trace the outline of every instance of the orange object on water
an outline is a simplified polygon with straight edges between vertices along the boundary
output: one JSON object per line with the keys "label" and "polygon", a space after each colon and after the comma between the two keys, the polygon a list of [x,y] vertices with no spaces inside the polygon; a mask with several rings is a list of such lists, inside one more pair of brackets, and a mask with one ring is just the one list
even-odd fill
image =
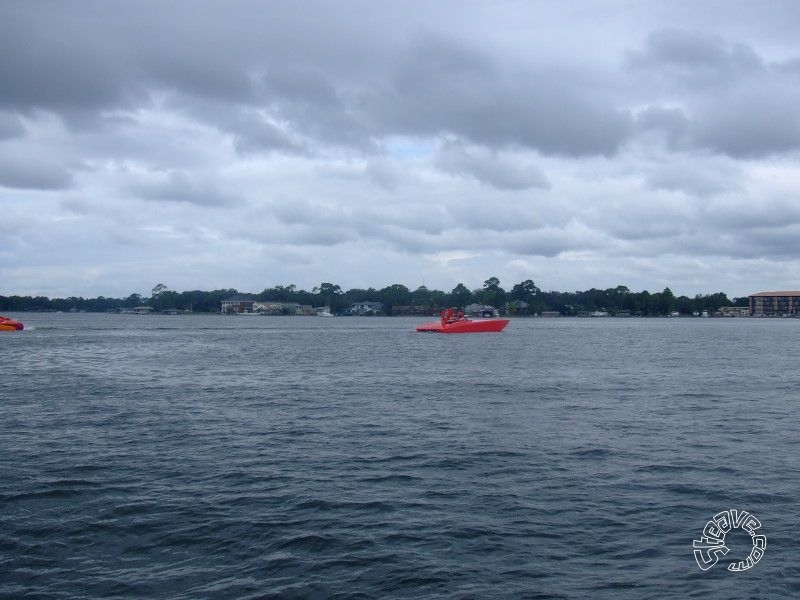
{"label": "orange object on water", "polygon": [[510,319],[492,318],[478,319],[474,320],[464,317],[462,312],[459,311],[456,318],[454,308],[450,308],[442,311],[440,317],[440,321],[428,323],[418,326],[415,331],[420,332],[457,333],[468,333],[501,332],[508,324]]}
{"label": "orange object on water", "polygon": [[20,322],[6,317],[0,316],[0,331],[7,331],[24,330],[24,325]]}

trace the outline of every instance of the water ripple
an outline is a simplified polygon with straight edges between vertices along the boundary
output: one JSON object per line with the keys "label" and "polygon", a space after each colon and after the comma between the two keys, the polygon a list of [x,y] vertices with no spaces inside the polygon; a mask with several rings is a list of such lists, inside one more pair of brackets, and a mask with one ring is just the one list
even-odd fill
{"label": "water ripple", "polygon": [[[800,593],[792,542],[798,496],[795,391],[800,380],[794,363],[797,322],[718,322],[683,320],[515,320],[501,336],[417,336],[411,319],[258,319],[252,322],[206,316],[162,318],[43,314],[0,358],[4,379],[0,394],[0,597],[19,598],[559,598],[794,597]],[[746,574],[699,571],[690,549],[711,516],[727,508],[747,509],[760,518],[770,543],[763,561]]]}

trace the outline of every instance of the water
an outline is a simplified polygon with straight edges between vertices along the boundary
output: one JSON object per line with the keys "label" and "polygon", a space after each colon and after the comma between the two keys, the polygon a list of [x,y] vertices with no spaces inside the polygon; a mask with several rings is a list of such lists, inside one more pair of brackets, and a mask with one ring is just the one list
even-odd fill
{"label": "water", "polygon": [[[639,598],[800,597],[797,532],[800,453],[797,352],[800,320],[679,319],[514,320],[504,333],[456,336],[415,333],[419,319],[22,314],[26,331],[0,335],[0,596],[48,598]],[[731,553],[705,573],[696,565],[691,548],[708,520],[724,509],[748,510],[760,520],[769,543],[763,560],[743,574],[726,571],[727,562],[746,559],[751,541],[740,530],[730,533]]]}

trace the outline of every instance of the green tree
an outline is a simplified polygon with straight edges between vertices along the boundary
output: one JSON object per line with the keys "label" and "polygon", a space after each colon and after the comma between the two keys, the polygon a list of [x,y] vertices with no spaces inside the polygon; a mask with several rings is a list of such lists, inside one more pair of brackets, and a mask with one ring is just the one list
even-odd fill
{"label": "green tree", "polygon": [[634,304],[635,311],[644,315],[652,314],[653,310],[652,309],[653,297],[647,290],[643,290],[643,291],[636,295],[636,300]]}
{"label": "green tree", "polygon": [[686,296],[682,295],[675,299],[675,310],[682,314],[690,314],[694,312],[692,300]]}
{"label": "green tree", "polygon": [[391,315],[393,306],[401,306],[410,305],[412,300],[412,295],[409,289],[405,286],[401,284],[394,284],[379,291],[381,301],[383,305],[384,314]]}
{"label": "green tree", "polygon": [[749,307],[750,303],[749,297],[747,296],[743,296],[745,297],[737,297],[733,299],[733,305],[739,307]]}
{"label": "green tree", "polygon": [[424,306],[428,307],[432,305],[432,300],[433,296],[430,290],[426,286],[422,285],[412,292],[412,303],[415,305]]}
{"label": "green tree", "polygon": [[619,285],[612,290],[609,290],[609,297],[613,298],[615,307],[619,310],[630,309],[629,302],[630,291],[629,288],[623,285]]}
{"label": "green tree", "polygon": [[530,278],[526,280],[516,284],[512,287],[511,294],[514,299],[529,302],[540,290]]}
{"label": "green tree", "polygon": [[322,282],[319,287],[315,287],[312,291],[312,293],[317,295],[322,302],[322,305],[326,305],[330,307],[332,312],[340,311],[343,307],[339,299],[342,295],[341,286],[327,282]]}
{"label": "green tree", "polygon": [[124,301],[125,306],[130,308],[142,305],[144,301],[141,295],[137,293],[133,293],[127,297]]}
{"label": "green tree", "polygon": [[257,299],[263,301],[267,300],[283,302],[289,302],[296,301],[298,295],[295,284],[291,284],[287,286],[277,285],[272,288],[268,288],[264,290],[258,295]]}
{"label": "green tree", "polygon": [[162,297],[165,292],[168,291],[168,287],[164,283],[159,283],[151,290],[151,299],[156,308],[160,310],[163,308]]}
{"label": "green tree", "polygon": [[[531,314],[540,304],[537,300],[537,295],[541,291],[530,278],[514,285],[510,293],[511,298],[515,301],[514,311],[518,314]],[[527,304],[526,308],[520,310],[519,305],[523,302]]]}
{"label": "green tree", "polygon": [[505,300],[505,291],[500,286],[500,280],[496,277],[491,277],[484,282],[481,297],[484,304],[498,308],[502,305]]}
{"label": "green tree", "polygon": [[450,305],[462,308],[468,305],[472,298],[472,293],[463,283],[459,283],[450,293],[447,300]]}
{"label": "green tree", "polygon": [[658,295],[658,299],[656,304],[658,312],[661,314],[669,314],[674,311],[676,303],[674,294],[668,286]]}

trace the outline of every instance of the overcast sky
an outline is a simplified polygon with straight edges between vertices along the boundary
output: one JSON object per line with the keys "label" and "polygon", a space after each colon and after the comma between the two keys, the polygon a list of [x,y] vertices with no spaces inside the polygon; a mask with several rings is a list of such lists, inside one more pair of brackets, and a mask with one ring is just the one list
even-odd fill
{"label": "overcast sky", "polygon": [[672,289],[678,295],[724,291],[732,297],[771,289],[800,289],[800,7],[799,1],[542,2],[520,1],[353,2],[3,1],[0,5],[0,295],[146,296],[157,282],[176,290],[230,288],[251,292],[289,283],[308,290],[325,281],[347,288],[401,284],[451,290],[459,281],[474,289],[494,275],[506,289],[528,278],[544,289],[567,291],[627,285],[632,291]]}

